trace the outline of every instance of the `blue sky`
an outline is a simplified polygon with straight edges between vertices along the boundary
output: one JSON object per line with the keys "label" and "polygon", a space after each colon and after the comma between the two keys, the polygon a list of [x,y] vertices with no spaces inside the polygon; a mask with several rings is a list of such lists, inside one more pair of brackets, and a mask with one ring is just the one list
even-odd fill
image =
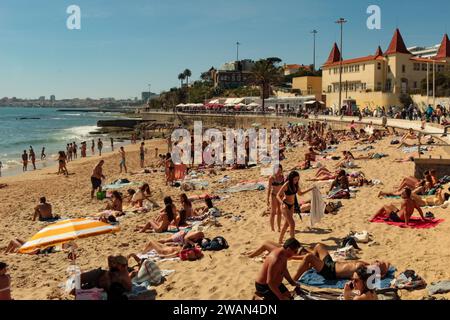
{"label": "blue sky", "polygon": [[[400,0],[348,0],[342,1],[328,0],[72,0],[1,0],[0,5],[0,96],[32,98],[54,94],[59,98],[88,97],[100,97],[131,98],[137,96],[152,83],[152,91],[157,92],[178,85],[177,75],[186,68],[192,69],[193,79],[212,66],[218,67],[227,61],[235,59],[236,52],[235,43],[241,41],[240,58],[257,59],[276,55],[287,63],[312,64],[312,29],[318,29],[317,48],[317,62],[321,64],[326,60],[333,42],[339,40],[339,27],[333,22],[342,16],[350,20],[345,26],[344,58],[356,57],[373,53],[379,43],[385,51],[396,26],[400,28],[407,45],[433,45],[440,42],[444,33],[449,31],[448,14],[450,10],[450,3],[445,0],[412,1]],[[370,30],[366,28],[367,7],[372,4],[380,5],[382,12],[382,30]],[[66,29],[67,7],[73,3],[81,7],[81,30],[70,30]]]}

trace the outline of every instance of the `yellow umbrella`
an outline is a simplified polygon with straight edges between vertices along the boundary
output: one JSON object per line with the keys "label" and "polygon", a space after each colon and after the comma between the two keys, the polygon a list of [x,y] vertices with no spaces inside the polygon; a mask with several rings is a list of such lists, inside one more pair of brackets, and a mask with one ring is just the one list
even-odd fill
{"label": "yellow umbrella", "polygon": [[24,254],[31,253],[37,249],[44,249],[53,246],[70,242],[74,240],[103,234],[119,232],[120,228],[100,221],[89,219],[71,219],[57,222],[46,227],[37,233],[19,249],[19,252]]}

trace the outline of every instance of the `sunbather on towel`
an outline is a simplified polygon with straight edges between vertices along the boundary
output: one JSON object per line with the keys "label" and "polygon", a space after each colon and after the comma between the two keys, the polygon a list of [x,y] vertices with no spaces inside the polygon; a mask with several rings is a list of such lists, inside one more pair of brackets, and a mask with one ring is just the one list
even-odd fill
{"label": "sunbather on towel", "polygon": [[312,251],[307,249],[309,253],[305,255],[294,278],[297,282],[302,277],[305,272],[312,268],[315,270],[327,280],[350,279],[357,270],[362,267],[367,266],[377,267],[380,271],[382,279],[385,277],[389,269],[390,264],[386,262],[378,261],[371,263],[361,261],[337,262],[333,261],[331,256],[325,245],[321,244],[317,244]]}
{"label": "sunbather on towel", "polygon": [[377,294],[369,285],[369,280],[373,277],[373,273],[369,271],[366,266],[362,266],[356,270],[352,277],[350,282],[345,285],[343,293],[344,300],[378,300]]}
{"label": "sunbather on towel", "polygon": [[165,245],[157,242],[157,241],[150,240],[149,242],[143,250],[144,254],[150,252],[148,251],[154,250],[158,253],[161,258],[170,258],[177,257],[180,252],[181,252],[182,248],[182,247],[177,246],[177,247]]}
{"label": "sunbather on towel", "polygon": [[34,212],[33,219],[31,220],[35,221],[37,217],[40,221],[51,221],[57,219],[59,219],[59,216],[53,215],[52,212],[52,208],[51,204],[47,203],[45,197],[41,197],[40,199],[40,203],[35,207]]}
{"label": "sunbather on towel", "polygon": [[283,283],[284,278],[293,286],[297,288],[299,286],[290,276],[287,266],[287,261],[295,255],[301,247],[300,243],[292,238],[285,242],[283,248],[278,248],[272,251],[265,260],[262,269],[258,275],[255,282],[256,292],[267,300],[288,300],[292,299],[290,292]]}
{"label": "sunbather on towel", "polygon": [[375,215],[372,220],[379,217],[383,217],[393,222],[405,222],[408,227],[410,218],[413,214],[416,209],[418,211],[423,221],[429,221],[425,218],[422,210],[416,201],[412,199],[411,195],[412,195],[411,189],[405,188],[401,195],[403,201],[399,210],[395,205],[391,205],[383,206]]}
{"label": "sunbather on towel", "polygon": [[186,244],[189,245],[193,246],[196,244],[201,243],[201,242],[205,237],[204,233],[202,232],[191,231],[187,232],[183,230],[168,238],[159,240],[158,242],[162,244],[165,244],[169,246],[182,246]]}
{"label": "sunbather on towel", "polygon": [[[272,241],[265,241],[259,248],[253,251],[245,252],[241,254],[250,258],[255,258],[260,256],[264,254],[265,253],[269,254],[275,250],[284,247],[280,244]],[[289,260],[303,260],[305,252],[306,253],[307,253],[303,247],[301,247],[296,254],[289,258]]]}
{"label": "sunbather on towel", "polygon": [[444,193],[444,189],[439,189],[434,196],[429,196],[425,198],[423,198],[419,196],[413,194],[412,197],[420,207],[424,207],[431,206],[429,207],[439,206],[443,205],[446,201],[448,201],[450,197],[450,193]]}

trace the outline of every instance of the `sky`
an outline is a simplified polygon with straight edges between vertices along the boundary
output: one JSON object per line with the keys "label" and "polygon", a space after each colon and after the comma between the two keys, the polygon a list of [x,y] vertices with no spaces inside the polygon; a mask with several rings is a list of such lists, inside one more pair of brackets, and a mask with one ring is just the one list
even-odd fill
{"label": "sky", "polygon": [[[312,30],[317,29],[317,65],[324,64],[334,42],[339,42],[339,26],[334,22],[341,16],[349,21],[344,27],[344,59],[373,54],[379,44],[386,49],[396,27],[400,28],[407,46],[438,44],[450,27],[448,17],[450,2],[446,0],[411,1],[403,0],[343,0],[139,0],[0,0],[0,97],[34,98],[56,94],[56,99],[71,98],[101,97],[130,98],[138,97],[151,86],[151,91],[156,93],[179,85],[178,74],[187,68],[191,69],[194,81],[212,66],[218,67],[236,58],[236,41],[240,42],[240,58],[256,59],[277,56],[285,63],[311,64],[313,60],[313,45]],[[378,5],[381,9],[381,30],[369,30],[366,25],[369,15],[366,11],[369,5]],[[65,24],[70,15],[66,11],[70,5],[79,5],[81,12],[81,30],[69,30]]]}

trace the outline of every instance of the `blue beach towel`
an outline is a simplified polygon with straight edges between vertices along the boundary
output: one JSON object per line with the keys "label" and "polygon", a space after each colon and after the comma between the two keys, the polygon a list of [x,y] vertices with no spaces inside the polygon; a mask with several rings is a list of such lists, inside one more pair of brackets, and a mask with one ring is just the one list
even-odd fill
{"label": "blue beach towel", "polygon": [[[320,288],[325,289],[323,288],[336,289],[344,289],[345,285],[349,280],[348,279],[332,280],[327,280],[313,269],[308,270],[298,282],[299,284],[309,286]],[[391,266],[385,278],[381,280],[380,285],[381,283],[381,289],[390,288],[390,282],[395,279],[396,268]]]}

